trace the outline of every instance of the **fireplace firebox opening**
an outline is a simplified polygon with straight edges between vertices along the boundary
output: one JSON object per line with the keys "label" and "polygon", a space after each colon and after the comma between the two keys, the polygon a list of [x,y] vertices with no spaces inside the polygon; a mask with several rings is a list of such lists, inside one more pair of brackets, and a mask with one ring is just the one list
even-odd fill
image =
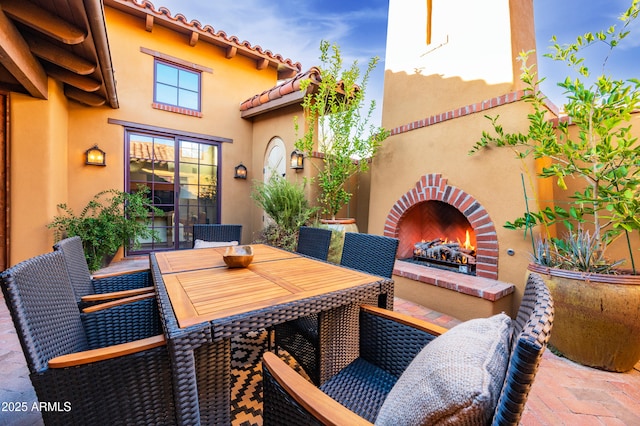
{"label": "fireplace firebox opening", "polygon": [[405,242],[400,258],[406,260],[426,265],[468,274],[475,275],[476,265],[475,248],[476,242],[475,233],[466,217],[454,207],[441,201],[431,200],[417,204],[407,211],[399,222],[400,240]]}
{"label": "fireplace firebox opening", "polygon": [[[438,173],[423,175],[414,187],[401,196],[391,209],[386,219],[384,235],[399,238],[398,259],[413,259],[417,251],[424,249],[428,251],[428,257],[437,257],[437,264],[456,271],[491,279],[498,279],[498,245],[496,229],[487,211],[474,197],[461,189],[451,185]],[[446,263],[453,258],[455,262],[451,266]],[[441,247],[432,247],[437,242]]]}

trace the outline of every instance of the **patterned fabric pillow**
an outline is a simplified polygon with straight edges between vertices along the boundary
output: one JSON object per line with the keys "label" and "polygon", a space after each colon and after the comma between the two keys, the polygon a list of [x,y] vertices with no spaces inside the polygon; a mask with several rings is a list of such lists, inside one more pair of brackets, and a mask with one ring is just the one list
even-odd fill
{"label": "patterned fabric pillow", "polygon": [[428,424],[459,425],[484,425],[490,422],[502,387],[509,359],[510,324],[512,320],[503,313],[487,318],[475,319],[462,323],[433,340],[417,355],[393,387],[382,406],[375,423],[377,425],[424,425]]}
{"label": "patterned fabric pillow", "polygon": [[194,249],[205,248],[225,247],[228,246],[236,246],[238,245],[238,241],[223,242],[207,241],[196,239],[193,247]]}

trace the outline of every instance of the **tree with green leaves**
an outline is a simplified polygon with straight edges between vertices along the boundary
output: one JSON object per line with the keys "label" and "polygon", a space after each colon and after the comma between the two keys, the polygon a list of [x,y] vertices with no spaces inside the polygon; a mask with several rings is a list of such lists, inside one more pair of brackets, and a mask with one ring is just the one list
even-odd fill
{"label": "tree with green leaves", "polygon": [[[632,267],[636,272],[628,234],[640,230],[640,145],[631,132],[632,115],[640,108],[640,79],[617,80],[604,73],[609,56],[630,33],[631,24],[638,18],[640,0],[633,0],[631,6],[621,15],[622,27],[612,26],[605,31],[580,35],[573,44],[560,45],[553,36],[552,52],[544,56],[563,62],[576,72],[576,77],[568,77],[557,85],[564,89],[568,99],[564,108],[567,118],[559,120],[557,128],[547,118],[546,100],[539,88],[540,81],[533,66],[526,63],[532,52],[521,53],[519,58],[522,63],[521,81],[526,85],[525,101],[531,104],[533,112],[528,115],[529,126],[527,132],[507,133],[499,123],[499,117],[487,117],[492,123],[493,132],[485,132],[470,152],[474,153],[486,147],[510,147],[521,160],[529,157],[552,160],[537,175],[544,179],[554,179],[560,189],[567,190],[567,178],[581,179],[584,185],[570,196],[566,208],[559,204],[537,211],[529,211],[504,226],[513,229],[529,229],[537,224],[543,227],[542,245],[533,251],[541,255],[534,260],[556,267],[594,272],[609,272],[619,263],[609,261],[605,255],[606,248],[618,237],[627,236]],[[602,75],[593,75],[582,54],[585,49],[596,44],[608,45],[608,52],[602,64]],[[566,239],[551,238],[547,227],[556,223],[563,223],[570,233]],[[571,125],[578,129],[574,138],[570,133]]]}
{"label": "tree with green leaves", "polygon": [[[371,58],[363,74],[356,60],[348,68],[344,68],[342,55],[339,47],[324,40],[320,45],[320,59],[322,64],[319,68],[320,74],[319,81],[304,80],[301,84],[301,90],[307,92],[302,104],[304,110],[306,130],[303,136],[296,141],[295,148],[305,153],[308,157],[313,155],[317,140],[318,150],[323,156],[323,165],[319,168],[316,180],[321,190],[319,198],[323,213],[327,214],[334,219],[339,210],[350,201],[352,194],[345,186],[351,177],[358,173],[367,171],[369,167],[369,160],[375,156],[381,144],[388,136],[389,132],[371,123],[372,114],[375,109],[375,101],[371,101],[365,110],[365,94],[370,75],[379,61],[378,57]],[[298,134],[299,124],[296,117],[294,124]]]}

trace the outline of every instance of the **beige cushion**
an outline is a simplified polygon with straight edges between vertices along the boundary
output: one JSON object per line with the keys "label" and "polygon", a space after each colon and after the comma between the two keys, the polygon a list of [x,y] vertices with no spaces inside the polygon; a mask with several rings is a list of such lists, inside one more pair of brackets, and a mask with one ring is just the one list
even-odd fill
{"label": "beige cushion", "polygon": [[376,420],[376,425],[421,425],[425,424],[470,425],[482,425],[490,423],[503,384],[509,357],[510,324],[512,320],[505,314],[499,314],[489,318],[475,319],[460,324],[432,341],[417,355],[393,387],[383,404]]}
{"label": "beige cushion", "polygon": [[238,241],[223,242],[207,241],[196,239],[193,248],[197,249],[200,248],[212,248],[219,247],[234,246],[238,245]]}

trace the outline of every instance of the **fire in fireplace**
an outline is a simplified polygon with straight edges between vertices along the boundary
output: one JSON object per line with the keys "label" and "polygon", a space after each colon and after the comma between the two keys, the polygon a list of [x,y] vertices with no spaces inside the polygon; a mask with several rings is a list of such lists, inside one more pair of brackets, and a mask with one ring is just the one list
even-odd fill
{"label": "fire in fireplace", "polygon": [[475,275],[476,265],[475,248],[470,242],[469,232],[467,229],[464,244],[459,241],[451,241],[441,238],[437,238],[432,240],[415,243],[414,247],[412,260],[420,263],[424,263],[438,267],[471,275]]}

